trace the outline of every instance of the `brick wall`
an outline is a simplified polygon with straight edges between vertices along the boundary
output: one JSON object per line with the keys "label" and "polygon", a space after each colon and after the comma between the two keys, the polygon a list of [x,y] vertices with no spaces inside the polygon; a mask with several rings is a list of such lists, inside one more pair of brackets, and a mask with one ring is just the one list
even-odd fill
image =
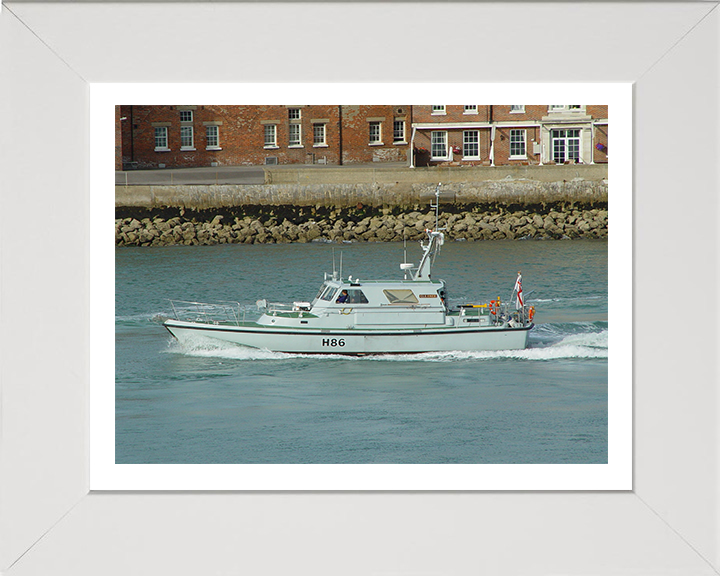
{"label": "brick wall", "polygon": [[[423,165],[422,159],[432,150],[431,135],[433,130],[447,132],[448,154],[441,159],[432,160],[429,164],[459,163],[466,165],[490,165],[491,123],[495,125],[494,160],[495,165],[538,164],[540,159],[533,144],[545,138],[537,124],[576,117],[579,125],[590,126],[590,120],[607,120],[608,106],[589,105],[579,112],[551,114],[547,105],[526,105],[514,111],[511,105],[445,105],[441,112],[428,105],[401,105],[372,105],[198,106],[116,106],[116,169],[120,169],[120,150],[124,166],[141,168],[281,164],[345,164],[379,162],[407,162],[411,147],[416,148],[416,165]],[[594,127],[592,158],[594,162],[607,162],[607,122]],[[526,155],[519,157],[511,157],[512,130],[524,130]],[[467,130],[477,134],[477,153],[468,157],[464,134]],[[437,124],[437,127],[419,127],[411,144],[412,124]],[[402,133],[395,133],[396,121]]]}
{"label": "brick wall", "polygon": [[[384,105],[342,106],[342,164],[378,162],[403,162],[407,161],[412,118],[410,105]],[[396,121],[402,125],[397,136],[394,129]]]}
{"label": "brick wall", "polygon": [[122,170],[122,152],[121,111],[121,106],[115,106],[115,170]]}
{"label": "brick wall", "polygon": [[[141,168],[210,166],[215,165],[262,165],[269,158],[280,164],[300,164],[324,161],[332,165],[339,162],[339,115],[337,106],[174,106],[126,106],[122,108],[132,119],[132,135],[129,127],[123,131],[123,161],[136,163]],[[167,134],[166,146],[159,149],[156,145],[156,128]],[[269,130],[273,138],[266,143],[266,134]],[[291,132],[297,141],[290,142]],[[183,129],[187,140],[182,142]]]}

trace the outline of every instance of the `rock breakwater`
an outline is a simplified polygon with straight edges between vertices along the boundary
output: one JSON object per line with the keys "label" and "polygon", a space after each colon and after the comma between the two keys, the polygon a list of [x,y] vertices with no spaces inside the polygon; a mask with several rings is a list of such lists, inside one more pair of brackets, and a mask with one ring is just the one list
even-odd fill
{"label": "rock breakwater", "polygon": [[[281,243],[332,242],[386,242],[421,239],[425,237],[424,229],[435,226],[435,211],[412,211],[398,212],[389,208],[369,210],[358,205],[357,209],[293,210],[218,211],[194,212],[161,210],[147,213],[116,214],[115,231],[116,246],[149,246]],[[439,221],[449,240],[472,241],[493,240],[606,238],[608,234],[608,207],[546,207],[542,209],[511,209],[497,206],[493,208],[467,207],[441,211]]]}

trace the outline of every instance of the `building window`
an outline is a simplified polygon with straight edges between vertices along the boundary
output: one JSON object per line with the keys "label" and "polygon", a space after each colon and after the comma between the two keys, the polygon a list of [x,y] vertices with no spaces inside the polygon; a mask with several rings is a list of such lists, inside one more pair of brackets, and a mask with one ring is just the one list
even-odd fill
{"label": "building window", "polygon": [[296,147],[301,146],[301,124],[289,124],[289,146],[293,147],[294,146]]}
{"label": "building window", "polygon": [[431,131],[431,159],[447,159],[448,155],[447,148],[447,131]]}
{"label": "building window", "polygon": [[168,127],[155,127],[155,151],[169,150],[168,145]]}
{"label": "building window", "polygon": [[572,160],[579,161],[580,157],[580,129],[558,129],[551,131],[551,135],[553,155],[553,161],[559,164]]}
{"label": "building window", "polygon": [[470,131],[464,131],[463,136],[463,157],[470,159],[479,159],[479,131],[475,130]]}
{"label": "building window", "polygon": [[478,106],[476,105],[465,105],[464,108],[464,114],[478,114]]}
{"label": "building window", "polygon": [[192,126],[181,126],[181,149],[194,149],[194,135]]}
{"label": "building window", "polygon": [[291,120],[297,120],[301,119],[301,109],[299,108],[289,108],[288,111],[288,118]]}
{"label": "building window", "polygon": [[584,105],[549,105],[549,112],[582,112],[584,108]]}
{"label": "building window", "polygon": [[442,115],[446,114],[446,105],[432,105],[431,108],[431,114],[436,115]]}
{"label": "building window", "polygon": [[277,126],[273,124],[269,124],[264,126],[264,148],[277,148]]}
{"label": "building window", "polygon": [[511,105],[510,108],[510,113],[524,113],[525,111],[525,105]]}
{"label": "building window", "polygon": [[405,136],[405,120],[394,120],[393,127],[393,143],[406,143]]}
{"label": "building window", "polygon": [[522,129],[512,129],[510,132],[510,158],[526,158],[526,130]]}
{"label": "building window", "polygon": [[326,125],[321,123],[313,124],[313,146],[326,146]]}
{"label": "building window", "polygon": [[180,111],[180,121],[183,122],[192,122],[193,120],[193,111],[191,110],[184,110]]}
{"label": "building window", "polygon": [[369,123],[369,145],[375,145],[382,144],[381,132],[381,122],[374,121]]}
{"label": "building window", "polygon": [[215,125],[206,126],[206,147],[209,149],[219,149],[219,127]]}

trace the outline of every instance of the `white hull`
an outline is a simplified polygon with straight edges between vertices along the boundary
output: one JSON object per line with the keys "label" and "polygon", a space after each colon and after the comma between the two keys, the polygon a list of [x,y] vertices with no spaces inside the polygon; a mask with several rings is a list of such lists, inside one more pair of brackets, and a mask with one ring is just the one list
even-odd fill
{"label": "white hull", "polygon": [[401,266],[405,276],[403,280],[360,280],[350,275],[346,280],[333,269],[332,277],[326,275],[319,292],[312,302],[294,302],[292,306],[258,301],[258,308],[266,310],[256,322],[241,322],[240,304],[235,303],[230,306],[187,302],[186,316],[181,319],[174,304],[175,318],[166,320],[164,325],[180,342],[209,338],[253,348],[287,353],[356,355],[436,352],[517,350],[526,348],[535,308],[525,306],[522,301],[521,276],[519,272],[513,293],[517,294],[516,307],[512,310],[498,298],[486,304],[466,304],[452,311],[447,305],[445,282],[431,279],[431,265],[445,239],[443,233],[437,230],[437,213],[439,202],[439,184],[436,191],[436,231],[426,230],[428,241],[422,245],[423,253],[418,267],[404,261]]}
{"label": "white hull", "polygon": [[445,351],[483,351],[524,349],[527,345],[528,335],[531,325],[519,328],[503,327],[443,327],[416,329],[395,329],[391,328],[330,330],[273,328],[255,324],[235,325],[218,325],[172,320],[167,320],[164,324],[170,333],[180,341],[192,341],[198,338],[209,338],[255,348],[288,353],[361,355],[370,354],[415,353]]}

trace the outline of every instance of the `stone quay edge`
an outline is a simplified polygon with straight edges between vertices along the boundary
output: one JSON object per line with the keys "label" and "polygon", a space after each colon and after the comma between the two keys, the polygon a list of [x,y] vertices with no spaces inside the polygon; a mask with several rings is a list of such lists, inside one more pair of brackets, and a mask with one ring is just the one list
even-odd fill
{"label": "stone quay edge", "polygon": [[116,186],[116,246],[187,245],[206,245],[228,243],[333,242],[397,241],[422,239],[426,228],[434,227],[434,210],[430,208],[438,181],[442,182],[440,200],[440,224],[449,240],[547,239],[608,238],[608,182],[606,165],[484,168],[378,169],[283,167],[267,171],[265,180],[285,180],[283,184],[239,185]]}
{"label": "stone quay edge", "polygon": [[607,202],[608,186],[608,165],[569,165],[563,166],[462,167],[407,168],[367,167],[358,168],[348,167],[280,167],[265,170],[265,184],[184,184],[115,186],[115,205],[125,207],[178,207],[196,209],[245,205],[296,205],[353,206],[359,203],[372,206],[411,206],[432,201],[437,183],[441,182],[442,201],[464,204],[500,202],[508,204],[531,204],[563,202]]}

